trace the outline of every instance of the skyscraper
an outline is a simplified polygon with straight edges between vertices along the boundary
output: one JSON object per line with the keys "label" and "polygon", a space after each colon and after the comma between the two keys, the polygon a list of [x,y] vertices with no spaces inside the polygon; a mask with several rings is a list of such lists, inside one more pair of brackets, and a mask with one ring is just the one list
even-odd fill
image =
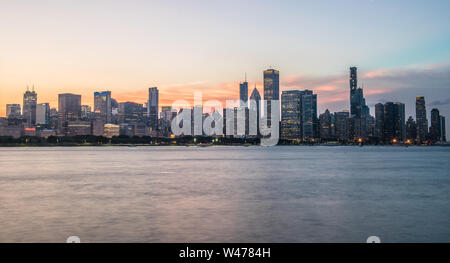
{"label": "skyscraper", "polygon": [[384,127],[383,140],[386,142],[391,142],[395,137],[395,104],[392,102],[388,102],[384,104]]}
{"label": "skyscraper", "polygon": [[279,100],[279,71],[274,69],[269,69],[264,71],[264,99],[266,104],[267,102],[267,123],[270,128],[271,126],[271,115],[272,111],[271,104],[271,100]]}
{"label": "skyscraper", "polygon": [[301,131],[303,139],[312,139],[318,137],[318,131],[317,108],[317,95],[310,90],[302,90],[301,101]]}
{"label": "skyscraper", "polygon": [[16,119],[21,117],[21,108],[20,104],[7,104],[6,107],[6,116],[7,118]]}
{"label": "skyscraper", "polygon": [[63,94],[58,94],[58,132],[63,135],[67,134],[68,122],[73,121],[79,120],[81,117],[81,95],[78,95],[67,93]]}
{"label": "skyscraper", "polygon": [[441,118],[440,113],[438,109],[435,108],[431,110],[431,119],[430,134],[430,138],[431,142],[435,143],[441,141]]}
{"label": "skyscraper", "polygon": [[298,90],[293,90],[289,91],[283,91],[281,95],[281,139],[301,139],[302,136],[301,131],[301,106],[302,92]]}
{"label": "skyscraper", "polygon": [[327,109],[324,113],[319,116],[319,122],[320,138],[326,140],[332,139],[332,116],[329,110]]}
{"label": "skyscraper", "polygon": [[410,116],[407,121],[406,124],[406,140],[410,142],[408,143],[411,143],[415,141],[417,137],[417,128],[416,123],[412,116]]}
{"label": "skyscraper", "polygon": [[397,140],[405,142],[406,138],[406,127],[405,123],[406,121],[405,108],[405,104],[396,101],[395,106],[395,136]]}
{"label": "skyscraper", "polygon": [[111,91],[103,91],[101,92],[95,92],[94,95],[94,112],[95,118],[104,120],[107,124],[111,122],[112,109],[111,100]]}
{"label": "skyscraper", "polygon": [[381,103],[379,103],[375,105],[375,136],[380,139],[382,139],[384,134],[384,105]]}
{"label": "skyscraper", "polygon": [[[405,141],[406,137],[405,114],[405,104],[399,102],[393,103],[395,102],[388,102],[383,105],[384,111],[384,115],[382,118],[381,116],[376,120],[381,122],[381,117],[383,120],[382,124],[383,128],[383,135],[381,138],[384,142],[389,143],[393,141],[394,139],[398,141]],[[378,110],[380,111],[381,106],[378,106]]]}
{"label": "skyscraper", "polygon": [[417,139],[419,143],[421,143],[427,141],[428,135],[428,122],[426,114],[426,109],[425,98],[422,96],[417,96],[416,99],[416,115],[417,135]]}
{"label": "skyscraper", "polygon": [[149,127],[153,130],[151,131],[156,131],[158,128],[159,105],[159,92],[157,87],[151,87],[153,88],[149,88],[149,94],[147,108],[147,112],[149,120]]}
{"label": "skyscraper", "polygon": [[362,88],[357,88],[357,67],[350,67],[350,103],[351,125],[351,135],[355,138],[368,138],[368,121],[367,119],[370,113],[369,107],[366,104]]}
{"label": "skyscraper", "polygon": [[246,79],[244,82],[239,84],[240,88],[239,90],[240,98],[240,106],[243,107],[248,107],[248,83]]}
{"label": "skyscraper", "polygon": [[119,123],[125,123],[132,124],[141,123],[144,121],[145,109],[142,104],[135,103],[133,102],[122,102],[124,103],[119,103]]}
{"label": "skyscraper", "polygon": [[[256,128],[258,136],[260,134],[259,130],[259,126],[260,114],[261,114],[260,110],[261,98],[260,94],[255,85],[255,87],[252,92],[250,98],[250,100],[255,102],[254,106],[252,103],[250,106],[252,111],[256,111]],[[249,125],[253,125],[255,124],[251,124]],[[253,108],[254,107],[256,108]]]}
{"label": "skyscraper", "polygon": [[351,103],[350,112],[351,116],[353,116],[357,114],[358,101],[357,94],[357,67],[351,67],[350,70],[350,105]]}
{"label": "skyscraper", "polygon": [[349,132],[350,122],[350,115],[348,111],[344,111],[340,112],[336,112],[334,113],[335,127],[335,131],[336,137],[339,141],[344,142],[348,141],[350,136]]}
{"label": "skyscraper", "polygon": [[446,134],[446,127],[445,118],[444,116],[440,116],[440,127],[441,131],[440,132],[441,138],[441,142],[445,143],[446,141],[447,143]]}
{"label": "skyscraper", "polygon": [[34,90],[34,86],[31,92],[27,89],[23,96],[23,116],[26,120],[27,125],[34,125],[36,122],[36,112],[37,98],[37,94]]}
{"label": "skyscraper", "polygon": [[36,111],[36,124],[46,128],[50,125],[50,107],[49,103],[39,103],[41,104],[37,104]]}

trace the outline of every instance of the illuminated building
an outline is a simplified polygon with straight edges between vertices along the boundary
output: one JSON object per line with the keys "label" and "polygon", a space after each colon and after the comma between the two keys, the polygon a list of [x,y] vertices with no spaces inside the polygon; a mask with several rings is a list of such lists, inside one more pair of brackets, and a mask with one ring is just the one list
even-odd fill
{"label": "illuminated building", "polygon": [[111,100],[111,91],[103,91],[101,92],[95,92],[94,95],[94,114],[96,119],[102,119],[107,123],[111,122],[112,109]]}
{"label": "illuminated building", "polygon": [[343,111],[341,112],[336,112],[334,113],[335,131],[335,135],[338,140],[344,142],[348,141],[350,137],[349,131],[350,123],[350,115],[348,111]]}
{"label": "illuminated building", "polygon": [[420,96],[416,97],[416,115],[417,135],[417,139],[419,143],[421,143],[427,141],[428,135],[428,122],[426,114],[426,108],[425,99],[423,96]]}
{"label": "illuminated building", "polygon": [[350,67],[350,106],[351,124],[350,131],[351,135],[355,138],[367,138],[368,134],[368,129],[367,118],[370,114],[369,108],[366,104],[363,92],[363,88],[358,88],[357,73],[357,67]]}
{"label": "illuminated building", "polygon": [[34,125],[36,122],[36,112],[37,98],[37,94],[34,90],[34,86],[31,92],[27,89],[23,96],[23,116],[26,120],[27,125]]}
{"label": "illuminated building", "polygon": [[385,142],[388,143],[392,142],[395,138],[398,141],[406,141],[405,111],[405,104],[398,102],[394,103],[392,102],[388,102],[383,105],[384,109],[383,124],[382,122],[383,128],[383,135],[381,139]]}
{"label": "illuminated building", "polygon": [[290,91],[283,91],[281,95],[281,139],[301,139],[301,100],[302,92],[297,90],[292,90]]}
{"label": "illuminated building", "polygon": [[317,108],[317,95],[310,90],[303,90],[301,96],[301,131],[303,139],[310,139],[318,137],[318,131]]}
{"label": "illuminated building", "polygon": [[149,121],[149,127],[155,132],[158,128],[159,105],[159,92],[157,87],[153,87],[149,89],[148,101],[147,106],[147,113]]}
{"label": "illuminated building", "polygon": [[62,135],[66,135],[67,131],[68,123],[70,121],[75,121],[81,119],[81,95],[78,95],[67,93],[63,94],[59,94],[58,97],[58,133]]}
{"label": "illuminated building", "polygon": [[115,124],[105,124],[104,127],[104,137],[111,138],[115,136],[119,136],[120,134],[120,126]]}
{"label": "illuminated building", "polygon": [[67,129],[66,136],[70,136],[87,135],[91,135],[92,133],[92,129],[91,122],[89,121],[74,120],[72,121],[68,121],[67,124]]}
{"label": "illuminated building", "polygon": [[267,121],[268,127],[271,127],[271,100],[279,100],[279,71],[274,69],[269,69],[264,71],[264,98],[265,102],[263,103],[267,103]]}
{"label": "illuminated building", "polygon": [[90,120],[92,117],[92,110],[90,106],[88,105],[82,105],[81,108],[81,119],[86,120]]}
{"label": "illuminated building", "polygon": [[29,136],[33,137],[37,135],[36,128],[34,127],[24,127],[23,130],[23,136]]}
{"label": "illuminated building", "polygon": [[319,124],[320,138],[323,139],[328,140],[333,138],[332,134],[333,126],[332,119],[333,119],[331,114],[328,109],[324,112],[324,113],[319,116]]}
{"label": "illuminated building", "polygon": [[410,116],[407,121],[406,124],[406,139],[410,141],[411,143],[415,141],[417,137],[417,128],[416,123],[412,116]]}

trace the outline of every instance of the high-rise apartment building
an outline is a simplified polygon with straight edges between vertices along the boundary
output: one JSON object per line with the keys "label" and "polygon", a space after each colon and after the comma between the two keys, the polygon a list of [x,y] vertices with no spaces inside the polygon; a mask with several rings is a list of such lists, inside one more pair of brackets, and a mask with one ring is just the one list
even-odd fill
{"label": "high-rise apartment building", "polygon": [[416,98],[416,115],[417,135],[417,139],[419,143],[421,143],[427,141],[428,137],[428,123],[426,109],[425,99],[423,96],[419,96],[417,97]]}
{"label": "high-rise apartment building", "polygon": [[321,139],[328,140],[332,139],[334,134],[333,127],[334,129],[333,117],[329,110],[327,109],[324,113],[319,116],[319,135]]}
{"label": "high-rise apartment building", "polygon": [[111,122],[112,112],[111,95],[111,91],[103,91],[101,92],[95,92],[94,95],[94,114],[96,119],[101,119],[105,121],[106,123],[110,123]]}
{"label": "high-rise apartment building", "polygon": [[341,112],[335,112],[334,115],[334,119],[335,133],[336,139],[337,139],[342,142],[347,142],[350,138],[350,132],[349,134],[350,128],[350,115],[349,111],[343,111]]}
{"label": "high-rise apartment building", "polygon": [[50,107],[49,103],[41,103],[36,105],[36,124],[46,128],[50,125]]}
{"label": "high-rise apartment building", "polygon": [[27,91],[24,93],[23,98],[23,116],[26,120],[27,125],[34,125],[36,122],[36,112],[37,98],[37,94],[34,90],[34,86],[31,92],[27,87]]}
{"label": "high-rise apartment building", "polygon": [[58,94],[58,132],[63,135],[67,134],[68,122],[73,121],[79,120],[81,117],[81,95],[67,93],[63,94]]}
{"label": "high-rise apartment building", "polygon": [[281,95],[281,139],[301,139],[302,136],[301,131],[301,105],[302,92],[298,90],[291,90],[289,91],[283,91]]}
{"label": "high-rise apartment building", "polygon": [[159,92],[157,87],[151,87],[153,88],[149,88],[149,93],[147,107],[147,111],[149,122],[149,126],[152,131],[156,131],[158,128],[159,105]]}
{"label": "high-rise apartment building", "polygon": [[20,104],[7,104],[6,107],[6,116],[7,118],[16,119],[21,118],[21,108]]}
{"label": "high-rise apartment building", "polygon": [[[268,127],[271,127],[272,108],[271,101],[274,100],[279,100],[280,95],[279,94],[279,71],[274,69],[269,69],[264,71],[264,98],[265,102],[264,102],[267,106],[267,121]],[[265,110],[264,113],[266,113]]]}

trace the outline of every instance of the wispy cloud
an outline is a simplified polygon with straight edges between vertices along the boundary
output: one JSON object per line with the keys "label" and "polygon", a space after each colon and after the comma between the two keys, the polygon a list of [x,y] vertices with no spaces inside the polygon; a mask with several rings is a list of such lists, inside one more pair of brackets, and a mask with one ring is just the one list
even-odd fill
{"label": "wispy cloud", "polygon": [[443,100],[436,100],[431,103],[430,102],[430,106],[437,106],[446,105],[450,104],[450,98]]}

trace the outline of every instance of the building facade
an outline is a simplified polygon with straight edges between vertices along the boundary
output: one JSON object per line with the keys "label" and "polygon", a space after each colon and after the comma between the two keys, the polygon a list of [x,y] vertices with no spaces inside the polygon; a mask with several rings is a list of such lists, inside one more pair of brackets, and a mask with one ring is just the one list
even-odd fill
{"label": "building facade", "polygon": [[6,107],[6,116],[7,118],[16,119],[21,118],[22,114],[21,113],[21,108],[20,104],[7,104]]}
{"label": "building facade", "polygon": [[151,130],[156,131],[158,128],[159,105],[159,92],[157,87],[151,87],[153,88],[149,88],[149,94],[147,106],[147,112],[149,120],[149,126]]}
{"label": "building facade", "polygon": [[94,95],[94,114],[96,119],[101,119],[105,121],[106,123],[110,123],[111,122],[112,114],[111,93],[111,91],[103,91],[101,92],[95,92]]}
{"label": "building facade", "polygon": [[32,125],[36,124],[36,112],[37,98],[37,94],[34,90],[34,87],[32,91],[27,90],[24,94],[23,97],[23,116],[26,120],[27,125]]}
{"label": "building facade", "polygon": [[281,139],[302,139],[301,126],[301,106],[302,92],[297,90],[293,90],[289,91],[283,91],[281,95]]}
{"label": "building facade", "polygon": [[427,141],[428,137],[428,122],[426,112],[426,108],[425,99],[423,96],[419,96],[417,97],[416,98],[416,116],[417,136],[417,141],[420,143]]}
{"label": "building facade", "polygon": [[279,92],[279,71],[274,69],[269,69],[264,71],[264,102],[267,106],[267,110],[268,111],[264,110],[264,114],[268,113],[267,114],[267,123],[268,127],[271,127],[272,108],[271,101],[274,100],[279,100],[280,95]]}
{"label": "building facade", "polygon": [[68,131],[68,121],[78,121],[81,117],[81,95],[79,95],[68,93],[63,94],[59,94],[58,97],[58,134],[62,135],[66,135]]}

